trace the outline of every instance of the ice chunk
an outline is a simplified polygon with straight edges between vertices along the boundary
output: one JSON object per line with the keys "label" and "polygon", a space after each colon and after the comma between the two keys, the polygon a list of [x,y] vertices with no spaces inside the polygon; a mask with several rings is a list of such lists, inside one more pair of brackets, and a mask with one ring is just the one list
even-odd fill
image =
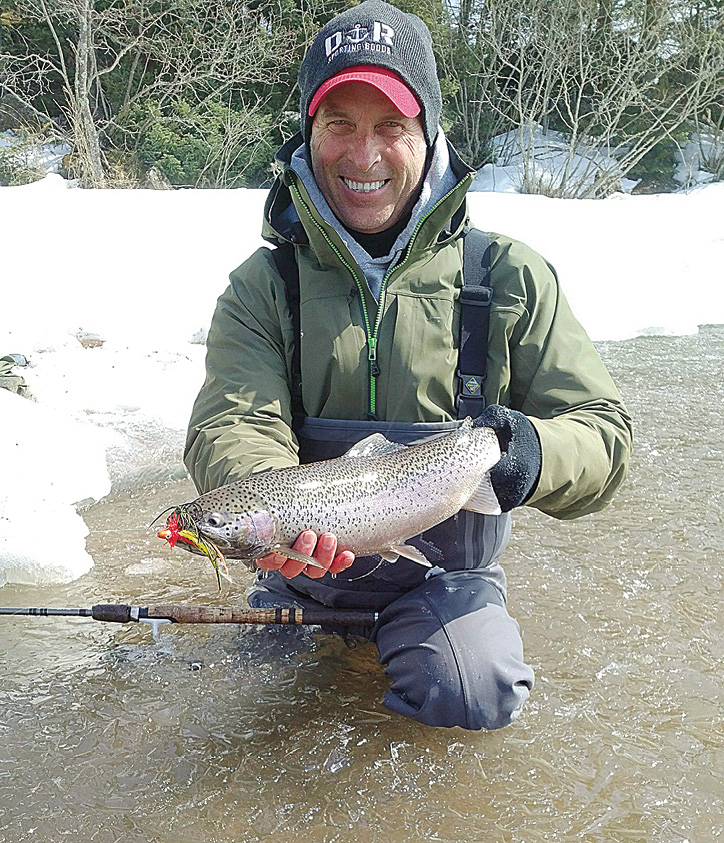
{"label": "ice chunk", "polygon": [[86,525],[74,506],[78,501],[101,498],[110,491],[110,481],[106,466],[105,447],[101,433],[91,425],[84,425],[5,390],[0,390],[0,466],[0,586],[8,582],[34,584],[71,581],[88,571],[94,562],[85,549]]}

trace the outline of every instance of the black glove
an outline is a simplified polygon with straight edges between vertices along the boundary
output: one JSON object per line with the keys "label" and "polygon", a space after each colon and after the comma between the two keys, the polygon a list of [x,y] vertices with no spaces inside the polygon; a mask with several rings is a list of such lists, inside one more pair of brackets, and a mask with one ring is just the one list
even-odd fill
{"label": "black glove", "polygon": [[503,512],[507,512],[525,502],[537,483],[541,471],[542,459],[541,445],[535,428],[526,416],[521,413],[499,405],[489,405],[478,418],[474,420],[474,426],[490,427],[496,432],[502,453],[502,458],[490,471],[490,480]]}

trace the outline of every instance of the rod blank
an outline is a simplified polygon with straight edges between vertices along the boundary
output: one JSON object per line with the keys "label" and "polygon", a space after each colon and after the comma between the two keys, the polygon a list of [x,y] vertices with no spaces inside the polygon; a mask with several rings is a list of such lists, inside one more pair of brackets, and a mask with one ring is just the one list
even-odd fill
{"label": "rod blank", "polygon": [[0,615],[31,616],[63,616],[92,617],[92,609],[82,608],[53,608],[43,607],[37,608],[21,607],[17,608],[7,607],[0,607]]}

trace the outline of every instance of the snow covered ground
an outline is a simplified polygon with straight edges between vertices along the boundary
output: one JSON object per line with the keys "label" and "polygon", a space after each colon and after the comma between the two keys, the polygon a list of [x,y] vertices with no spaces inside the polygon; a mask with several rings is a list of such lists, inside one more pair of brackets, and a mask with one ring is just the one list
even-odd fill
{"label": "snow covered ground", "polygon": [[[71,191],[60,176],[52,175],[29,186],[0,188],[0,284],[0,354],[23,353],[31,364],[23,370],[34,401],[0,391],[0,587],[5,581],[33,583],[67,580],[85,573],[91,562],[84,549],[85,525],[73,504],[82,499],[103,497],[113,483],[138,483],[180,470],[182,439],[192,402],[202,381],[205,331],[229,272],[262,243],[259,234],[265,190]],[[620,339],[646,333],[691,333],[702,323],[724,323],[724,182],[683,194],[640,196],[617,195],[607,200],[559,200],[538,196],[478,191],[470,196],[473,219],[479,227],[509,234],[530,244],[554,264],[574,310],[593,339]],[[28,526],[40,511],[64,537],[62,549],[31,541]],[[38,501],[31,514],[28,501]]]}
{"label": "snow covered ground", "polygon": [[22,135],[9,131],[0,132],[0,154],[9,156],[14,162],[28,169],[42,169],[50,173],[57,173],[61,167],[63,157],[71,152],[71,147],[66,143],[45,144],[33,142]]}
{"label": "snow covered ground", "polygon": [[715,172],[721,172],[724,161],[724,141],[710,133],[702,133],[698,135],[691,135],[689,141],[681,148],[675,176],[677,183],[681,185],[683,189],[688,189],[694,186],[705,185],[716,181]]}
{"label": "snow covered ground", "polygon": [[[580,191],[591,186],[599,173],[616,173],[618,166],[616,159],[586,144],[585,138],[581,138],[572,153],[570,137],[556,131],[543,129],[539,124],[524,132],[512,130],[494,138],[491,144],[495,157],[495,163],[487,164],[478,171],[472,190],[514,193],[520,193],[523,182],[524,162],[534,162],[533,182],[559,187],[562,174],[567,171],[567,182],[571,195],[580,195]],[[623,192],[630,193],[638,182],[630,179],[621,178],[620,183]]]}

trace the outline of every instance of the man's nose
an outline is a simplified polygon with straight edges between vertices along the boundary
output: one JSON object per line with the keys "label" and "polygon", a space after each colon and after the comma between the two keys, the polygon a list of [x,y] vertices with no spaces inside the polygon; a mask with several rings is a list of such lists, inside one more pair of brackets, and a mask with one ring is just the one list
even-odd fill
{"label": "man's nose", "polygon": [[351,139],[350,147],[348,154],[351,161],[360,173],[367,173],[375,164],[381,160],[380,145],[373,132],[369,132],[357,131]]}

